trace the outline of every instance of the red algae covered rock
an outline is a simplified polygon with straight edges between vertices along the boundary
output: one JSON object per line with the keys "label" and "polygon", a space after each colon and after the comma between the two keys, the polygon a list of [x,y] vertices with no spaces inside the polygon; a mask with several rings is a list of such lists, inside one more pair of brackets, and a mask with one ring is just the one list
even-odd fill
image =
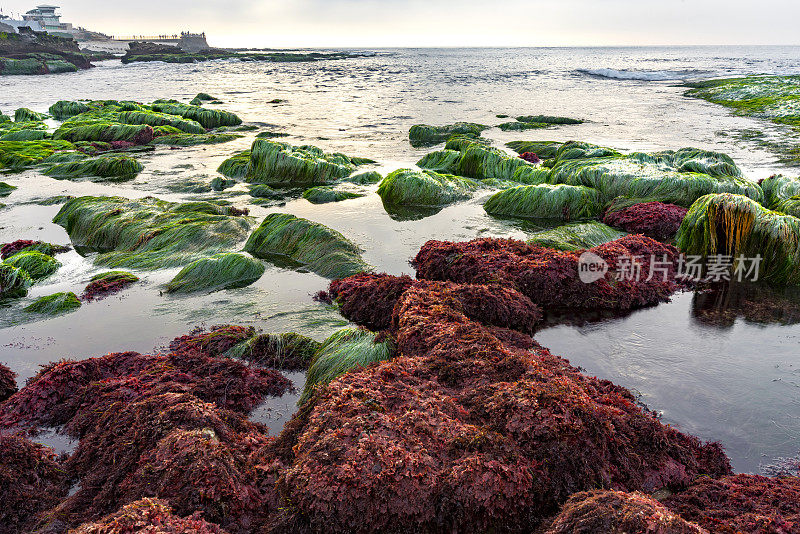
{"label": "red algae covered rock", "polygon": [[4,244],[0,249],[0,259],[4,260],[19,252],[27,250],[35,250],[51,256],[60,253],[66,252],[70,250],[70,246],[61,246],[34,240],[16,240],[16,241]]}
{"label": "red algae covered rock", "polygon": [[[655,415],[640,408],[630,392],[609,382],[583,376],[565,361],[538,347],[529,352],[504,343],[493,331],[515,325],[519,320],[469,305],[457,285],[425,281],[408,288],[394,308],[397,342],[401,356],[376,366],[342,375],[312,398],[313,407],[297,416],[302,430],[290,424],[293,459],[277,480],[284,501],[291,503],[292,519],[310,530],[332,532],[431,531],[530,531],[552,516],[573,493],[598,488],[651,492],[662,488],[683,489],[698,475],[724,476],[731,473],[729,462],[717,444],[705,445],[660,423]],[[491,327],[474,319],[494,321]],[[279,444],[285,452],[289,443]]]}
{"label": "red algae covered rock", "polygon": [[169,348],[172,352],[179,354],[195,353],[206,356],[221,356],[237,344],[255,335],[255,330],[251,327],[228,325],[217,325],[208,330],[198,329],[187,335],[176,338],[170,343]]}
{"label": "red algae covered rock", "polygon": [[16,393],[18,389],[16,383],[16,373],[4,365],[0,363],[0,402],[4,401]]}
{"label": "red algae covered rock", "polygon": [[418,278],[432,280],[447,280],[459,283],[478,284],[492,283],[516,289],[543,308],[598,309],[628,310],[665,301],[682,286],[676,276],[680,254],[676,248],[640,235],[629,235],[588,250],[608,264],[608,270],[602,278],[591,283],[584,283],[579,276],[579,261],[583,251],[558,251],[510,239],[483,238],[461,243],[430,241],[424,245],[414,260]]}
{"label": "red algae covered rock", "polygon": [[665,241],[673,239],[677,233],[689,209],[677,205],[658,202],[643,202],[626,207],[618,208],[613,205],[606,211],[603,222],[609,226],[623,230],[630,233],[643,234],[656,240]]}
{"label": "red algae covered rock", "polygon": [[409,276],[405,275],[399,277],[386,274],[373,274],[363,273],[339,280],[335,280],[331,283],[327,294],[328,298],[338,303],[340,307],[340,311],[348,320],[374,331],[384,330],[390,327],[394,307],[399,298],[414,282]]}
{"label": "red algae covered rock", "polygon": [[165,393],[145,397],[132,403],[119,402],[98,415],[96,423],[81,440],[76,451],[67,462],[68,471],[81,478],[79,489],[58,507],[53,515],[73,524],[99,517],[115,510],[122,504],[144,497],[165,498],[181,516],[203,511],[204,517],[234,532],[247,532],[254,515],[271,511],[259,508],[259,503],[270,500],[259,496],[254,468],[247,460],[249,454],[269,441],[264,426],[247,421],[241,414],[225,410],[185,393]]}
{"label": "red algae covered rock", "polygon": [[88,301],[99,300],[108,296],[119,292],[139,281],[138,277],[130,273],[122,271],[112,271],[97,275],[91,279],[80,298],[84,301]]}
{"label": "red algae covered rock", "polygon": [[151,534],[226,534],[226,532],[216,525],[204,521],[199,514],[184,518],[175,516],[170,506],[164,500],[145,498],[127,505],[118,511],[94,523],[88,523],[70,531],[70,534],[130,534],[134,533]]}
{"label": "red algae covered rock", "polygon": [[[361,274],[332,282],[327,294],[339,304],[341,313],[350,321],[375,331],[392,328],[392,318],[395,306],[405,292],[412,287],[427,286],[428,282],[415,282],[409,277],[405,275],[398,277],[385,274]],[[450,301],[446,304],[457,308],[470,317],[486,324],[504,328],[510,328],[526,333],[533,333],[535,324],[542,320],[542,311],[529,298],[514,290],[494,284],[483,285],[457,284],[447,283],[447,288]]]}
{"label": "red algae covered rock", "polygon": [[580,492],[572,496],[564,506],[561,512],[544,532],[546,534],[709,534],[706,530],[684,520],[671,512],[658,502],[647,496],[637,492],[627,493],[616,491]]}
{"label": "red algae covered rock", "polygon": [[68,424],[82,412],[86,416],[94,416],[99,406],[122,400],[130,402],[144,395],[165,391],[188,392],[221,407],[247,413],[269,396],[280,396],[291,388],[291,382],[276,371],[251,367],[227,358],[213,358],[192,352],[162,356],[141,355],[132,351],[78,361],[63,361],[46,366],[21,390],[0,406],[0,428],[20,425],[41,426],[59,426]]}
{"label": "red algae covered rock", "polygon": [[696,523],[714,533],[727,534],[765,534],[769,533],[784,534],[800,532],[800,477],[784,477],[770,478],[754,475],[741,474],[716,480],[702,477],[687,489],[664,500],[664,504],[671,510],[685,519]]}
{"label": "red algae covered rock", "polygon": [[30,531],[37,515],[57,504],[69,491],[69,480],[61,460],[51,449],[32,442],[19,435],[0,435],[0,534],[13,534]]}
{"label": "red algae covered rock", "polygon": [[537,164],[541,162],[541,161],[537,154],[532,152],[523,152],[525,153],[521,153],[518,157],[530,163]]}

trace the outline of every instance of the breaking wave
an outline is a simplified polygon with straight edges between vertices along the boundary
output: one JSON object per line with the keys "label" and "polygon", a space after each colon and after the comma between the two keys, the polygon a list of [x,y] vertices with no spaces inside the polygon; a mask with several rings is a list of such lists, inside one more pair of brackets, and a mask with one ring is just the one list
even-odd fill
{"label": "breaking wave", "polygon": [[624,70],[602,68],[598,69],[579,69],[576,71],[584,75],[613,79],[628,80],[651,81],[658,81],[681,80],[712,74],[708,71],[689,70],[677,71],[664,70],[646,71]]}

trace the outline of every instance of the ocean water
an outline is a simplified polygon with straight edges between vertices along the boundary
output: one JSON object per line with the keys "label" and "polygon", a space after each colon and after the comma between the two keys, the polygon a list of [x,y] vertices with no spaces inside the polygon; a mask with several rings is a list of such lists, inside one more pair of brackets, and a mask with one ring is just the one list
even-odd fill
{"label": "ocean water", "polygon": [[[729,153],[753,181],[778,172],[796,174],[740,134],[756,127],[781,137],[789,132],[753,119],[733,116],[727,109],[683,96],[681,81],[733,75],[800,73],[800,47],[673,47],[669,48],[512,49],[428,49],[362,50],[368,56],[333,62],[285,64],[221,61],[190,65],[100,63],[97,68],[73,74],[0,78],[0,112],[24,106],[41,112],[60,99],[129,99],[146,102],[159,98],[189,99],[201,91],[214,95],[246,121],[289,134],[285,141],[376,159],[381,173],[412,165],[430,149],[412,149],[407,140],[408,128],[415,123],[444,124],[462,120],[498,125],[497,115],[549,114],[584,118],[585,124],[524,132],[485,131],[498,147],[511,140],[581,140],[622,149],[650,151],[691,146]],[[661,413],[665,422],[705,439],[722,442],[739,471],[754,472],[800,451],[800,326],[789,324],[762,325],[734,319],[723,325],[702,320],[702,303],[693,294],[682,294],[669,303],[621,317],[549,326],[537,333],[537,341],[589,372],[633,389],[649,407]],[[63,358],[84,358],[121,350],[153,351],[196,326],[230,323],[253,325],[267,332],[297,331],[321,340],[346,323],[333,308],[314,302],[311,296],[329,283],[317,275],[268,266],[266,274],[251,287],[190,297],[165,296],[159,289],[178,269],[142,273],[143,284],[59,318],[21,323],[18,305],[0,308],[0,359],[20,374],[20,385],[46,362]],[[227,199],[259,218],[278,210],[315,220],[341,231],[364,249],[364,258],[381,272],[415,274],[407,262],[428,239],[466,240],[480,236],[525,237],[536,228],[527,223],[492,219],[481,208],[490,191],[417,219],[387,213],[377,195],[317,207],[300,198],[273,209],[251,205],[243,184],[223,193],[199,194],[175,193],[175,185],[187,179],[211,180],[221,160],[251,145],[255,132],[230,143],[174,150],[161,148],[140,158],[146,169],[133,181],[115,184],[57,181],[33,171],[1,177],[20,188],[3,201],[9,206],[0,210],[0,243],[21,238],[67,243],[65,230],[50,221],[60,207],[31,203],[55,195],[157,196],[166,200]],[[58,257],[65,265],[52,280],[34,287],[27,300],[58,291],[80,291],[97,268],[74,251]],[[255,415],[277,432],[293,412],[296,396],[288,395],[264,405]],[[303,375],[291,376],[300,389]]]}

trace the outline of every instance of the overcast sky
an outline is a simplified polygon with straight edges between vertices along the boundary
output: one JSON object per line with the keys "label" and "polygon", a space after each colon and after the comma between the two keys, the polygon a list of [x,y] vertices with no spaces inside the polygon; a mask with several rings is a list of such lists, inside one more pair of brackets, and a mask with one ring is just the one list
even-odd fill
{"label": "overcast sky", "polygon": [[[94,30],[117,35],[176,33],[182,30],[206,31],[211,45],[264,47],[427,46],[561,46],[695,44],[800,44],[800,0],[584,0],[176,0],[140,0],[123,2],[104,0],[55,0],[54,4],[61,6],[62,20]],[[41,1],[0,0],[5,14],[25,12]]]}

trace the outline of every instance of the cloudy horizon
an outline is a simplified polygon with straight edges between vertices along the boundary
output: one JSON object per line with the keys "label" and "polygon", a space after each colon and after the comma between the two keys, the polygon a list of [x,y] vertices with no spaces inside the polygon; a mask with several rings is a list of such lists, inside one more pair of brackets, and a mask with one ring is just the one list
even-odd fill
{"label": "cloudy horizon", "polygon": [[[89,0],[57,0],[63,20],[91,30],[117,36],[171,34],[183,31],[206,32],[210,44],[220,46],[263,47],[388,47],[575,46],[731,45],[800,45],[796,24],[800,16],[800,3],[787,0],[764,0],[757,10],[739,0],[660,1],[656,0],[583,0],[544,1],[498,0],[490,5],[474,0],[328,0],[298,0],[293,2],[228,0],[224,5],[208,0],[155,2],[151,0],[122,4]],[[0,6],[6,15],[24,13],[40,2],[0,0]]]}

